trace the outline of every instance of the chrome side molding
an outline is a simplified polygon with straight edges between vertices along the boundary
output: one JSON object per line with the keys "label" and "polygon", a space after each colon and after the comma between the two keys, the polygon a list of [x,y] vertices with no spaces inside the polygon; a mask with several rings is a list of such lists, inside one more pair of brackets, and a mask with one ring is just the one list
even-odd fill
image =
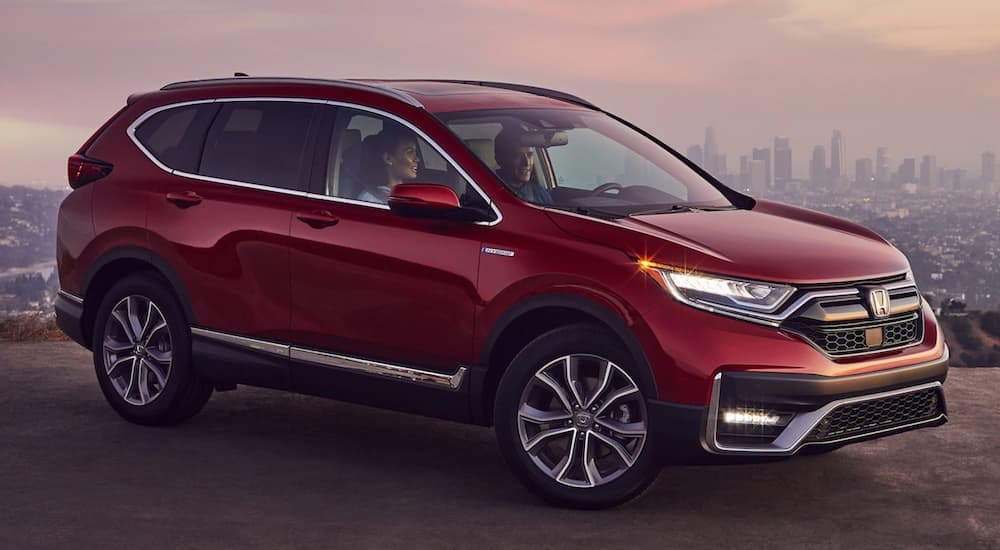
{"label": "chrome side molding", "polygon": [[191,327],[191,333],[195,335],[227,344],[256,351],[280,356],[294,360],[330,368],[359,372],[387,378],[406,381],[454,390],[460,387],[467,371],[466,367],[461,366],[452,374],[432,372],[394,364],[369,360],[343,355],[297,347],[285,344],[224,333],[196,327]]}
{"label": "chrome side molding", "polygon": [[76,296],[61,289],[58,291],[58,295],[66,299],[79,305],[83,305],[84,299]]}
{"label": "chrome side molding", "polygon": [[455,389],[460,386],[466,372],[466,367],[459,367],[454,374],[446,374],[420,370],[387,363],[366,360],[335,354],[292,347],[291,352],[291,359],[330,367],[367,373],[385,377],[402,379],[408,381]]}

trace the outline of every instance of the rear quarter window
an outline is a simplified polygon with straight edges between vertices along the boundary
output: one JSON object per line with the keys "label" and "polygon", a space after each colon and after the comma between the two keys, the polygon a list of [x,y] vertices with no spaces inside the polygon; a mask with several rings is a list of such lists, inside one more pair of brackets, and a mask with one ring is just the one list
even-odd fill
{"label": "rear quarter window", "polygon": [[218,109],[218,105],[207,103],[172,108],[156,113],[137,127],[135,137],[151,155],[168,168],[190,173],[197,171],[207,131]]}
{"label": "rear quarter window", "polygon": [[317,113],[316,104],[278,101],[254,102],[225,102],[210,128],[201,161],[199,173],[205,176],[286,189],[305,189],[309,159],[307,152],[310,130]]}

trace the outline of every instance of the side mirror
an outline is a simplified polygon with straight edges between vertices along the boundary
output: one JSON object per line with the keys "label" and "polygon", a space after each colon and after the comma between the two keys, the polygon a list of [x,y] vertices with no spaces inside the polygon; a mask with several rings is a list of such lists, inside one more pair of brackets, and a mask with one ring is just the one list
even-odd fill
{"label": "side mirror", "polygon": [[388,204],[392,212],[402,217],[464,221],[484,221],[490,219],[489,214],[478,209],[472,208],[463,208],[457,195],[450,187],[441,184],[423,183],[403,183],[395,186],[392,190],[388,199]]}

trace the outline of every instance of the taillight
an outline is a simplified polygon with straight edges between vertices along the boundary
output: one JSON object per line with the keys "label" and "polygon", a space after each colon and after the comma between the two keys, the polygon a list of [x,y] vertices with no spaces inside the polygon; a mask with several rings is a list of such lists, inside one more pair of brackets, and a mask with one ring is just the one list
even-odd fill
{"label": "taillight", "polygon": [[68,175],[69,185],[74,189],[97,180],[106,176],[111,173],[114,165],[98,160],[89,158],[80,154],[74,154],[68,158]]}

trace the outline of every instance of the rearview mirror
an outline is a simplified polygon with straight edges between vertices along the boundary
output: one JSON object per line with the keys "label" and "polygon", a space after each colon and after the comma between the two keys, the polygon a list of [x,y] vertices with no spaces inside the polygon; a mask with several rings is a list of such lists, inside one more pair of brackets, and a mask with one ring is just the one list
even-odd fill
{"label": "rearview mirror", "polygon": [[569,140],[568,135],[565,131],[560,131],[546,130],[548,131],[533,132],[522,134],[520,141],[522,146],[529,147],[550,147],[567,145]]}

